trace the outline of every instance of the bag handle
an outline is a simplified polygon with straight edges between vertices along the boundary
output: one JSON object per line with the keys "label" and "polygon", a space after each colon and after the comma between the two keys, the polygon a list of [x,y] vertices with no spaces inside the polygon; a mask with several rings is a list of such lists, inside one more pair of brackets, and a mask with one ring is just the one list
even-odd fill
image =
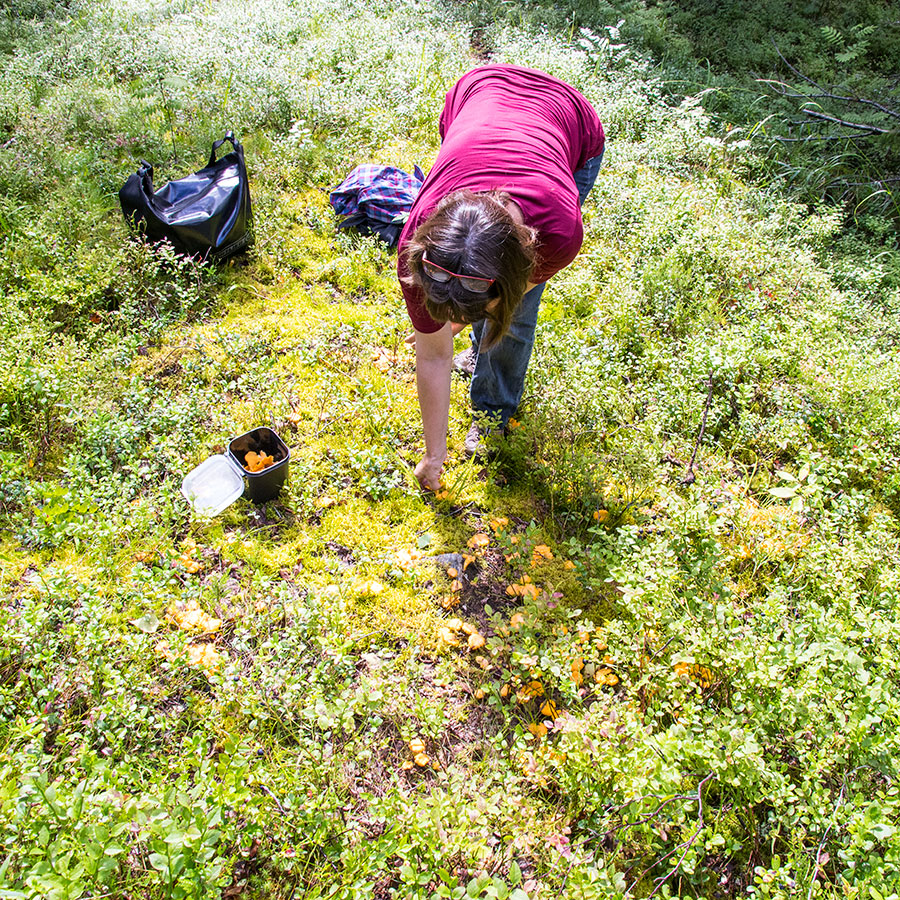
{"label": "bag handle", "polygon": [[153,182],[154,168],[152,164],[142,159],[141,164],[136,174],[141,186],[145,197],[150,201],[154,198],[154,189]]}
{"label": "bag handle", "polygon": [[213,143],[210,158],[208,165],[211,166],[215,164],[216,160],[216,153],[221,146],[227,141],[231,143],[234,150],[239,156],[243,157],[243,151],[239,142],[237,141],[233,132],[229,130],[224,135],[222,139],[217,140]]}

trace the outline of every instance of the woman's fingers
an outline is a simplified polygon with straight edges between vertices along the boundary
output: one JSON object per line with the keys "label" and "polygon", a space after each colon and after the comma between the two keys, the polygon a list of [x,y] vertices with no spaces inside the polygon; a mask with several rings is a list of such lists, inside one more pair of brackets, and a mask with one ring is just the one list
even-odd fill
{"label": "woman's fingers", "polygon": [[442,466],[437,466],[424,458],[415,468],[414,473],[421,486],[424,490],[437,491],[441,489],[441,483],[440,479]]}

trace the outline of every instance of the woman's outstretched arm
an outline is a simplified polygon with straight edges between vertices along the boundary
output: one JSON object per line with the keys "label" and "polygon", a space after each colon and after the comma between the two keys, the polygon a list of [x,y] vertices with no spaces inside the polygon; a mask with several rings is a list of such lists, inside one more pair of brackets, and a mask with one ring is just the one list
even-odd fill
{"label": "woman's outstretched arm", "polygon": [[453,333],[450,323],[446,323],[439,331],[430,334],[415,332],[417,392],[421,414],[426,448],[424,457],[415,468],[415,476],[424,489],[439,490],[442,469],[447,455],[447,438],[450,396],[450,382],[453,346]]}

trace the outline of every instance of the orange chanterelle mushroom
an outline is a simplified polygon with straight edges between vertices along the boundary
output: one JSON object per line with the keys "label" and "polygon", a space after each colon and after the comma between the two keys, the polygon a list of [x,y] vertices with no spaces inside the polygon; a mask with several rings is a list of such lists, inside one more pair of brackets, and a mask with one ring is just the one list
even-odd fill
{"label": "orange chanterelle mushroom", "polygon": [[274,464],[274,459],[272,455],[263,452],[258,454],[254,451],[248,451],[245,455],[245,469],[252,473],[261,471]]}

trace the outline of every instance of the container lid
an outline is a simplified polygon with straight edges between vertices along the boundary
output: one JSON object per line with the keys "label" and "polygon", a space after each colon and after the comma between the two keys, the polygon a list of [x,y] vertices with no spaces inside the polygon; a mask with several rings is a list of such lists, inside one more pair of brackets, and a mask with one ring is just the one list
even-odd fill
{"label": "container lid", "polygon": [[243,478],[233,463],[224,455],[218,454],[209,457],[186,475],[182,483],[181,492],[192,505],[196,513],[203,516],[214,516],[221,512],[242,495],[244,490]]}

